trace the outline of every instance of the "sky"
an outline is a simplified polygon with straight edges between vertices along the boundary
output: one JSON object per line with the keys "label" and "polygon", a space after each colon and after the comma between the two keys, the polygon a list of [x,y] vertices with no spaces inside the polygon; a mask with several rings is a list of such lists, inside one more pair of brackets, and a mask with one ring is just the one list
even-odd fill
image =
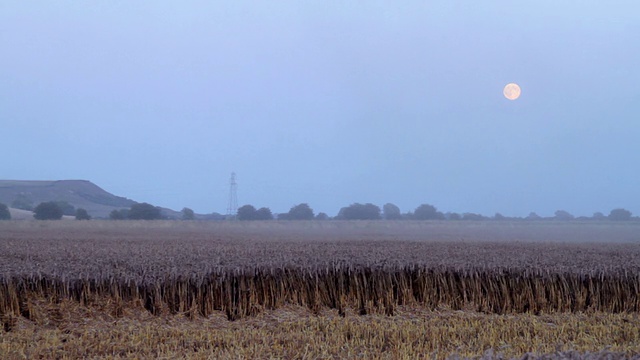
{"label": "sky", "polygon": [[[237,202],[284,213],[298,203],[307,203],[316,211],[336,215],[340,208],[353,203],[396,204],[405,213],[426,202],[443,211],[525,216],[532,211],[546,217],[561,209],[580,216],[622,207],[640,215],[640,38],[640,1],[575,1],[229,1],[20,1],[0,0],[0,178],[23,180],[86,179],[117,195],[177,210],[188,207],[199,213],[227,212],[230,174],[237,173]],[[514,81],[523,89],[520,98],[511,102],[502,95],[503,86]]]}

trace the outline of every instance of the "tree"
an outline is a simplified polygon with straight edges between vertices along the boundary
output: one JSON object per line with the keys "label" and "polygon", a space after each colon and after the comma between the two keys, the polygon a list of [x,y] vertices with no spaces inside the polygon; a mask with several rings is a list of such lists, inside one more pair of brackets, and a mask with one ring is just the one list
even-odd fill
{"label": "tree", "polygon": [[0,220],[10,220],[11,218],[11,214],[9,210],[7,205],[3,203],[0,203]]}
{"label": "tree", "polygon": [[132,205],[129,211],[128,218],[134,220],[154,220],[161,219],[162,217],[160,208],[147,203],[139,203]]}
{"label": "tree", "polygon": [[248,204],[240,207],[237,211],[237,216],[238,220],[255,220],[256,215],[256,211],[257,211],[254,206]]}
{"label": "tree", "polygon": [[499,221],[507,220],[507,218],[500,213],[495,213],[495,214],[493,218],[494,220]]}
{"label": "tree", "polygon": [[542,218],[534,212],[532,212],[524,219],[529,220],[541,220]]}
{"label": "tree", "polygon": [[400,211],[399,207],[391,203],[386,203],[388,204],[383,205],[383,217],[388,220],[395,220],[402,219],[401,211]]}
{"label": "tree", "polygon": [[62,209],[58,206],[56,202],[51,201],[49,202],[44,202],[39,204],[34,210],[34,218],[38,220],[60,220],[63,215]]}
{"label": "tree", "polygon": [[301,203],[303,204],[296,205],[291,208],[287,214],[282,214],[284,220],[312,220],[314,217],[314,213],[307,203]]}
{"label": "tree", "polygon": [[124,220],[128,219],[129,215],[129,209],[121,209],[119,210],[114,210],[109,214],[109,218],[112,220]]}
{"label": "tree", "polygon": [[482,214],[470,213],[464,213],[462,217],[462,220],[479,221],[484,220],[484,216],[480,215]]}
{"label": "tree", "polygon": [[63,215],[71,216],[75,216],[76,211],[75,207],[66,201],[56,201],[55,203],[58,205],[63,212]]}
{"label": "tree", "polygon": [[447,220],[458,221],[458,220],[462,220],[462,216],[458,213],[452,212],[453,213],[449,213],[445,216]]}
{"label": "tree", "polygon": [[347,207],[343,207],[338,214],[337,218],[343,220],[377,220],[381,218],[380,212],[381,212],[379,207],[373,204],[369,203],[365,204],[355,203]]}
{"label": "tree", "polygon": [[189,208],[185,207],[186,208],[183,208],[181,212],[182,214],[182,220],[194,220],[195,218],[195,214],[193,210]]}
{"label": "tree", "polygon": [[315,218],[317,220],[329,220],[329,216],[325,213],[323,212],[321,212],[317,214]]}
{"label": "tree", "polygon": [[563,210],[559,210],[555,212],[555,220],[566,221],[573,220],[574,218],[574,216],[568,212]]}
{"label": "tree", "polygon": [[601,212],[595,212],[592,217],[593,220],[605,220],[608,218]]}
{"label": "tree", "polygon": [[237,216],[238,220],[245,220],[243,221],[252,220],[273,220],[273,214],[269,208],[263,207],[257,210],[251,205],[244,205],[238,209]]}
{"label": "tree", "polygon": [[428,204],[422,204],[415,210],[413,215],[414,219],[419,220],[443,220],[444,216],[442,213],[437,211],[436,207]]}
{"label": "tree", "polygon": [[86,210],[82,208],[78,208],[76,211],[75,215],[75,219],[78,220],[91,220],[91,217]]}
{"label": "tree", "polygon": [[255,220],[273,220],[273,215],[270,209],[266,207],[262,207],[255,212]]}
{"label": "tree", "polygon": [[610,214],[608,216],[609,220],[620,221],[627,221],[631,219],[632,214],[631,212],[627,210],[622,208],[618,208],[618,209],[611,210]]}

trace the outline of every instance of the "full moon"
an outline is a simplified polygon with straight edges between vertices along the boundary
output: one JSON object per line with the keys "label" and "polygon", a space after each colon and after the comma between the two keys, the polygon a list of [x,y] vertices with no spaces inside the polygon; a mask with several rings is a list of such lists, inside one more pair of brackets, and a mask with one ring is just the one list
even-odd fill
{"label": "full moon", "polygon": [[510,100],[514,100],[518,99],[521,93],[521,89],[520,89],[519,85],[518,85],[514,83],[508,83],[504,88],[503,93],[506,98]]}

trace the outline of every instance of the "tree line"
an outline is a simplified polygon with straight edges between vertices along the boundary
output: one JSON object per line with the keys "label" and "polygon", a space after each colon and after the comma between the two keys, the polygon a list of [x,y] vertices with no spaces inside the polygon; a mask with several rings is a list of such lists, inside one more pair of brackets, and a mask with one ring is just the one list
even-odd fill
{"label": "tree line", "polygon": [[[77,220],[91,220],[92,216],[83,208],[77,208],[65,201],[50,201],[43,202],[31,209],[34,218],[38,220],[59,220],[66,216],[73,216]],[[160,208],[147,203],[139,203],[132,205],[130,209],[113,210],[108,217],[113,220],[122,220],[126,219],[137,220],[150,220],[163,219]],[[0,220],[11,220],[11,214],[6,204],[0,203]]]}
{"label": "tree line", "polygon": [[[314,210],[306,203],[293,205],[287,213],[273,214],[268,207],[257,208],[249,204],[240,207],[232,218],[243,221],[260,220],[392,220],[444,220],[448,221],[515,220],[556,220],[560,221],[581,220],[602,220],[625,221],[633,219],[631,212],[622,208],[612,209],[608,215],[598,212],[589,217],[582,216],[576,217],[565,210],[559,210],[551,217],[542,217],[533,212],[524,218],[518,217],[508,217],[498,213],[490,217],[474,213],[441,212],[435,206],[428,204],[423,204],[410,212],[402,213],[399,207],[391,203],[387,203],[382,207],[369,203],[354,203],[341,209],[335,217],[331,217],[322,212],[315,214]],[[64,215],[73,216],[78,220],[88,220],[92,218],[84,208],[77,208],[65,201],[51,201],[41,203],[32,209],[34,218],[40,220],[60,220]],[[163,216],[161,208],[147,203],[136,203],[128,209],[113,210],[109,215],[110,220],[150,220],[167,219]],[[7,205],[0,203],[0,220],[11,220],[11,214]],[[195,220],[196,216],[193,210],[185,207],[181,212],[181,220]]]}
{"label": "tree line", "polygon": [[[89,220],[92,218],[84,208],[77,208],[65,201],[49,201],[47,202],[43,202],[34,207],[23,208],[17,207],[19,209],[25,210],[33,212],[33,217],[38,220],[60,220],[64,216],[72,216],[79,220]],[[11,220],[11,214],[7,205],[0,202],[0,220]]]}
{"label": "tree line", "polygon": [[295,205],[286,213],[273,215],[270,209],[265,207],[257,209],[252,205],[245,205],[239,208],[235,218],[239,220],[310,220],[314,219],[320,220],[424,220],[469,221],[494,220],[504,221],[509,220],[557,220],[561,221],[576,220],[603,220],[626,221],[632,219],[632,212],[621,208],[611,210],[608,217],[598,211],[590,217],[576,217],[564,210],[557,210],[553,217],[542,217],[533,212],[524,218],[518,217],[508,217],[498,213],[491,217],[475,213],[440,212],[435,206],[428,204],[422,204],[411,212],[402,213],[399,207],[391,203],[384,204],[382,209],[377,205],[369,203],[354,203],[341,209],[336,216],[332,218],[321,212],[315,215],[313,209],[306,203]]}

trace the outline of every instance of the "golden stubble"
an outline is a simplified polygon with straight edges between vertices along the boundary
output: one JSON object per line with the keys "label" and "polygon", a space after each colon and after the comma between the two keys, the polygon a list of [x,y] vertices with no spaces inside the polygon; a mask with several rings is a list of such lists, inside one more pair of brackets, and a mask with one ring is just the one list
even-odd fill
{"label": "golden stubble", "polygon": [[422,308],[400,307],[395,316],[375,315],[358,315],[356,310],[347,308],[345,316],[338,315],[337,311],[325,309],[315,314],[305,307],[287,306],[236,321],[228,321],[222,312],[191,319],[185,315],[153,316],[137,303],[118,304],[105,300],[96,302],[91,306],[83,306],[74,301],[64,301],[54,304],[44,301],[36,301],[31,306],[38,320],[17,319],[14,328],[0,336],[0,358],[139,358],[246,359],[293,358],[299,359],[336,358],[406,359],[445,358],[456,354],[465,357],[481,356],[488,351],[508,357],[519,357],[526,353],[548,354],[563,351],[596,352],[605,350],[630,356],[640,353],[640,320],[636,314],[579,313],[523,314],[501,315],[443,309],[427,310]]}

